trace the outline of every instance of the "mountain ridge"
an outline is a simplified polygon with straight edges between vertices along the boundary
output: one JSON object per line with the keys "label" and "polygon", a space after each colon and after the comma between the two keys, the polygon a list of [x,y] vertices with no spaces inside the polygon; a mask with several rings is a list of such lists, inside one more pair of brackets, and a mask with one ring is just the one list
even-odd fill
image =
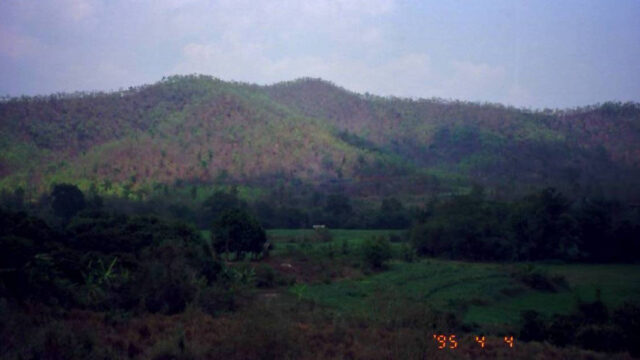
{"label": "mountain ridge", "polygon": [[[208,184],[224,181],[258,184],[262,181],[297,180],[310,183],[345,182],[364,185],[364,193],[376,192],[385,183],[420,193],[449,191],[465,184],[476,183],[507,193],[520,189],[550,185],[580,192],[587,188],[611,190],[618,187],[628,187],[640,178],[640,103],[609,103],[576,109],[535,111],[498,105],[436,99],[407,99],[358,94],[321,79],[305,78],[265,86],[219,80],[210,76],[171,76],[157,83],[110,93],[70,94],[4,99],[0,104],[0,188],[31,187],[35,192],[44,191],[54,183],[71,182],[86,188],[93,186],[104,192],[122,194],[127,189],[149,193],[159,184],[172,184],[183,181]],[[378,179],[375,185],[365,186],[370,179]],[[416,188],[413,184],[425,182],[424,186]]]}

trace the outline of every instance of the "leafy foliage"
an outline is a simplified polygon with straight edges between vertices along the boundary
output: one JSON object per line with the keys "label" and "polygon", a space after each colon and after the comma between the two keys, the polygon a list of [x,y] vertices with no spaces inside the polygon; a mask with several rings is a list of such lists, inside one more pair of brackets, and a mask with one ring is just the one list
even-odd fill
{"label": "leafy foliage", "polygon": [[383,237],[374,237],[366,240],[362,245],[362,249],[363,259],[366,265],[373,269],[380,269],[384,267],[386,261],[388,261],[392,256],[391,246],[387,238]]}
{"label": "leafy foliage", "polygon": [[41,220],[23,213],[2,212],[1,220],[0,247],[8,251],[0,259],[0,296],[23,301],[27,300],[99,310],[110,309],[137,310],[144,309],[151,312],[174,313],[183,311],[189,303],[194,302],[198,293],[211,287],[219,286],[222,281],[222,265],[214,259],[212,250],[195,229],[183,223],[165,221],[152,217],[132,217],[91,210],[78,213],[68,224],[65,230],[54,230]]}
{"label": "leafy foliage", "polygon": [[245,253],[250,253],[255,257],[262,253],[266,239],[266,234],[264,230],[256,220],[256,219],[246,212],[238,209],[224,210],[213,224],[211,235],[212,244],[218,254],[229,253],[235,253],[236,259],[242,259]]}
{"label": "leafy foliage", "polygon": [[55,214],[65,219],[69,219],[85,207],[85,200],[84,195],[75,185],[67,184],[61,184],[59,185],[55,185],[51,194],[52,200],[51,204]]}
{"label": "leafy foliage", "polygon": [[[520,200],[509,204],[485,200],[480,192],[473,192],[469,195],[456,196],[446,201],[430,204],[424,208],[411,230],[411,243],[419,255],[441,256],[458,259],[481,260],[539,260],[560,259],[570,261],[588,260],[595,261],[629,261],[639,254],[638,229],[639,220],[633,207],[623,207],[620,203],[617,211],[594,210],[591,202],[574,204],[561,193],[551,187],[524,197]],[[613,214],[619,219],[626,219],[613,221]]]}
{"label": "leafy foliage", "polygon": [[637,356],[639,348],[636,341],[638,337],[636,330],[639,318],[638,306],[630,303],[625,303],[613,312],[617,315],[612,321],[608,315],[608,308],[599,300],[592,302],[579,302],[576,311],[569,315],[557,315],[548,320],[536,311],[527,311],[522,313],[521,320],[520,338],[525,341],[543,341],[547,340],[558,346],[577,345],[583,348],[603,352],[618,352],[622,350],[628,350],[632,356]]}

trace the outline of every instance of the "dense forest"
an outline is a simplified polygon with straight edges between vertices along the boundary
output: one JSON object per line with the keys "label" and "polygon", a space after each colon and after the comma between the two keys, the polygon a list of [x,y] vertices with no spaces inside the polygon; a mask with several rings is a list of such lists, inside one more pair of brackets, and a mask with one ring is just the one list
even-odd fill
{"label": "dense forest", "polygon": [[640,105],[633,103],[611,103],[566,110],[530,110],[487,104],[431,99],[410,100],[352,93],[325,81],[309,78],[267,86],[225,82],[206,76],[172,76],[158,83],[111,93],[84,93],[2,99],[0,103],[0,188],[11,190],[21,187],[29,200],[34,200],[57,183],[75,183],[84,191],[94,190],[102,194],[141,199],[186,184],[202,187],[225,184],[245,185],[257,191],[299,183],[326,190],[336,188],[356,197],[379,196],[423,197],[436,194],[467,192],[473,184],[483,185],[492,197],[510,199],[547,187],[554,187],[573,197],[594,195],[628,201],[640,200],[640,191],[637,186],[640,170]]}

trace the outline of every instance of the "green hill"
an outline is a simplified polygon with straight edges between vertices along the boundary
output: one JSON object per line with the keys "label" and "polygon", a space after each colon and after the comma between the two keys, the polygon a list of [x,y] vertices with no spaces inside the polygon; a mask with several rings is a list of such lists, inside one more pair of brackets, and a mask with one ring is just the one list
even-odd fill
{"label": "green hill", "polygon": [[434,99],[409,100],[356,94],[322,80],[304,79],[267,86],[222,81],[206,76],[173,76],[154,84],[111,93],[82,93],[5,99],[0,104],[0,188],[24,187],[35,194],[47,189],[54,183],[72,182],[85,189],[93,187],[104,193],[137,194],[142,197],[161,186],[183,182],[201,184],[227,182],[267,187],[282,181],[307,183],[316,186],[338,186],[357,195],[375,195],[385,191],[415,195],[456,191],[474,183],[482,184],[498,195],[508,196],[544,186],[555,186],[574,194],[595,191],[612,195],[640,198],[640,192],[635,185],[640,178],[640,104],[611,103],[579,109],[534,111],[503,106]]}

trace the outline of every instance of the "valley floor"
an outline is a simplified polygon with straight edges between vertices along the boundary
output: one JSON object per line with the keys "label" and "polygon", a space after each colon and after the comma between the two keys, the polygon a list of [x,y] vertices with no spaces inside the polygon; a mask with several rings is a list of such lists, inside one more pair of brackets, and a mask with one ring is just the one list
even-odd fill
{"label": "valley floor", "polygon": [[[2,339],[8,343],[21,343],[20,338],[31,338],[29,347],[38,347],[51,358],[75,358],[84,353],[103,358],[182,359],[451,359],[632,359],[628,353],[606,354],[569,347],[558,347],[545,342],[519,340],[521,312],[534,309],[543,316],[572,313],[579,302],[600,299],[610,310],[626,301],[640,301],[640,265],[477,263],[436,259],[419,259],[407,255],[402,231],[333,230],[330,241],[317,241],[312,230],[269,230],[268,235],[274,247],[269,257],[257,261],[229,263],[231,267],[250,269],[256,286],[246,290],[238,300],[236,311],[211,316],[193,305],[177,315],[145,314],[135,316],[126,313],[65,310],[53,317],[39,315],[42,310],[35,306],[25,315],[6,316],[13,338]],[[359,249],[365,238],[379,235],[392,237],[393,257],[384,270],[377,271],[365,270],[361,263]],[[536,288],[514,276],[534,268],[548,276],[564,279],[562,284],[554,289]],[[20,349],[14,349],[13,354],[19,357]]]}

